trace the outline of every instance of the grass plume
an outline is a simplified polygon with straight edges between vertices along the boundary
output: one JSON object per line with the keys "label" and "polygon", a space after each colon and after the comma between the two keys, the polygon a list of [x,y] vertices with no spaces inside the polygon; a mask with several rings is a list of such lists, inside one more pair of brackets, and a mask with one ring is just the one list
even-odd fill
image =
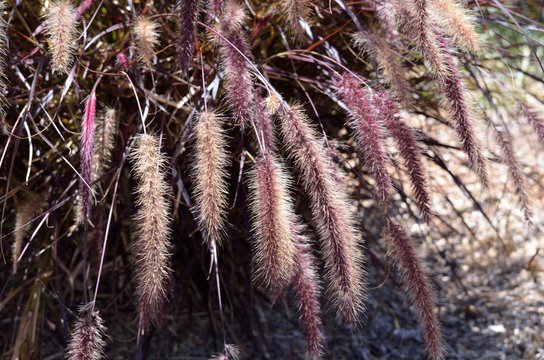
{"label": "grass plume", "polygon": [[388,200],[391,187],[391,180],[387,168],[387,154],[383,146],[382,133],[383,133],[382,126],[378,118],[374,107],[371,102],[368,94],[361,88],[360,81],[354,76],[350,74],[345,74],[339,78],[335,84],[335,89],[339,97],[348,106],[349,124],[353,130],[354,136],[357,142],[358,149],[363,161],[369,169],[376,182],[377,192],[377,199],[380,203],[384,203]]}
{"label": "grass plume", "polygon": [[76,10],[70,0],[56,0],[50,4],[45,15],[45,27],[49,42],[49,50],[51,54],[51,58],[53,71],[66,72],[73,61],[73,55],[76,49],[76,29],[77,23],[76,14]]}
{"label": "grass plume", "polygon": [[104,358],[104,351],[105,342],[104,338],[105,328],[103,321],[99,315],[98,311],[94,311],[87,315],[82,315],[76,320],[68,346],[67,356],[68,360],[99,360]]}
{"label": "grass plume", "polygon": [[159,35],[158,31],[159,25],[156,21],[144,16],[139,16],[135,22],[132,29],[137,49],[137,60],[147,66],[150,66],[155,51],[155,47],[159,42]]}
{"label": "grass plume", "polygon": [[176,42],[177,60],[182,71],[187,71],[190,62],[194,52],[196,38],[195,37],[196,28],[195,24],[199,11],[199,0],[176,0],[175,11],[177,30]]}
{"label": "grass plume", "polygon": [[426,274],[418,258],[415,253],[413,242],[400,225],[389,219],[388,218],[385,236],[388,255],[395,264],[402,280],[403,286],[410,297],[415,308],[416,315],[421,325],[424,342],[431,359],[435,360],[443,358],[443,341],[436,309],[433,299],[433,292]]}
{"label": "grass plume", "polygon": [[203,231],[205,241],[210,247],[210,242],[215,241],[219,246],[221,242],[224,226],[227,206],[228,192],[226,178],[228,162],[227,142],[226,135],[222,127],[222,118],[214,113],[204,112],[199,115],[194,132],[195,139],[192,174],[194,183],[195,208],[200,229]]}
{"label": "grass plume", "polygon": [[469,51],[478,52],[481,47],[481,42],[478,34],[475,29],[474,25],[471,20],[466,9],[456,0],[432,0],[432,9],[433,17],[438,20],[441,28],[451,39],[452,43],[462,49]]}
{"label": "grass plume", "polygon": [[400,119],[400,115],[396,104],[386,93],[379,93],[376,98],[377,106],[378,111],[389,133],[394,140],[409,176],[417,205],[419,209],[421,218],[427,223],[429,223],[432,215],[431,208],[431,201],[428,189],[427,171],[424,165],[412,130]]}
{"label": "grass plume", "polygon": [[168,199],[169,186],[165,179],[165,172],[166,160],[160,151],[159,140],[157,136],[149,134],[144,134],[137,137],[131,157],[133,165],[133,170],[137,183],[136,193],[137,197],[136,201],[137,211],[134,218],[135,228],[131,250],[135,268],[134,270],[138,305],[143,328],[147,328],[151,322],[158,322],[161,310],[166,301],[167,293],[166,289],[170,276],[170,246],[169,239],[170,205]]}
{"label": "grass plume", "polygon": [[292,105],[281,114],[281,130],[285,143],[299,173],[302,185],[309,198],[313,216],[321,242],[328,284],[327,292],[338,314],[351,324],[357,324],[359,315],[363,311],[364,287],[364,278],[367,273],[363,270],[362,257],[358,243],[358,236],[353,223],[354,215],[349,204],[348,197],[342,184],[337,183],[334,173],[340,170],[332,167],[325,150],[320,142],[316,131],[310,124],[300,105]]}
{"label": "grass plume", "polygon": [[288,190],[288,181],[285,173],[280,164],[271,153],[268,152],[257,158],[251,177],[252,200],[251,204],[253,223],[253,260],[254,278],[256,282],[265,286],[274,297],[289,284],[295,272],[295,255],[297,250],[291,222],[294,217],[294,211]]}

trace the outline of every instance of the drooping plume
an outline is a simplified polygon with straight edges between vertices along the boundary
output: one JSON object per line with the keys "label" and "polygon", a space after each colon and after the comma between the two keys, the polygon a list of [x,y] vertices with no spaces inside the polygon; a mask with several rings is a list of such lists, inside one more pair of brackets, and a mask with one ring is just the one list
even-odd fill
{"label": "drooping plume", "polygon": [[444,36],[438,34],[444,56],[445,63],[447,71],[441,82],[441,85],[449,115],[453,121],[457,133],[463,150],[468,155],[470,167],[479,175],[484,187],[487,183],[487,161],[483,153],[482,147],[476,136],[473,121],[472,119],[473,115],[467,99],[467,93],[462,81],[457,62],[451,53],[449,45]]}
{"label": "drooping plume", "polygon": [[98,360],[104,358],[104,354],[103,350],[105,345],[105,340],[103,339],[105,328],[103,322],[97,310],[87,315],[82,315],[76,320],[67,349],[67,358],[70,360]]}
{"label": "drooping plume", "polygon": [[418,50],[422,53],[432,72],[438,79],[442,79],[446,75],[447,71],[442,53],[430,18],[429,9],[429,0],[408,0],[405,5],[406,15],[410,17],[406,21],[405,25],[411,38],[413,39]]}
{"label": "drooping plume", "polygon": [[252,59],[251,52],[242,28],[245,17],[244,10],[237,4],[229,2],[222,14],[218,27],[218,31],[228,42],[216,35],[216,40],[220,47],[220,51],[222,62],[222,66],[225,76],[225,92],[227,103],[231,110],[236,120],[241,123],[247,122],[253,115],[253,107],[255,102],[254,95],[254,88],[250,70],[250,65],[246,59]]}
{"label": "drooping plume", "polygon": [[115,143],[115,138],[117,131],[116,111],[111,108],[107,108],[104,112],[102,119],[96,128],[97,128],[92,164],[92,180],[93,182],[102,176],[109,163]]}
{"label": "drooping plume", "polygon": [[382,127],[379,121],[376,117],[376,111],[370,100],[368,95],[361,87],[360,83],[356,77],[350,74],[345,74],[339,78],[335,84],[335,89],[339,97],[348,107],[349,123],[354,132],[354,136],[357,142],[358,149],[363,161],[368,167],[376,182],[377,192],[377,200],[381,203],[388,201],[391,185],[391,180],[387,170],[387,158],[382,141]]}
{"label": "drooping plume", "polygon": [[407,71],[399,60],[397,55],[387,39],[383,34],[378,33],[376,29],[372,29],[364,33],[355,33],[353,37],[355,45],[361,49],[368,49],[372,57],[377,61],[378,65],[383,71],[389,83],[395,92],[396,96],[406,105],[410,105],[412,101],[411,94],[411,89],[410,85],[403,75]]}
{"label": "drooping plume", "polygon": [[8,25],[3,16],[5,10],[7,6],[5,1],[3,0],[0,3],[0,112],[2,112],[5,104],[5,95],[6,87],[5,58],[7,50],[7,35]]}
{"label": "drooping plume", "polygon": [[431,359],[436,360],[443,358],[443,342],[436,308],[433,298],[433,291],[431,287],[427,276],[418,258],[415,253],[413,242],[400,225],[388,218],[385,235],[388,256],[395,264],[406,292],[410,297],[413,303],[418,320],[422,329],[422,333],[426,348]]}
{"label": "drooping plume", "polygon": [[353,211],[343,184],[338,182],[334,174],[340,170],[328,160],[325,150],[319,140],[318,134],[309,122],[300,106],[294,105],[283,111],[281,115],[281,130],[286,146],[293,160],[300,176],[302,185],[309,198],[314,219],[321,242],[328,282],[327,292],[338,314],[351,324],[357,323],[359,314],[363,311],[364,287],[364,278],[366,274],[363,269],[362,256],[358,244],[358,236],[353,223],[354,216]]}
{"label": "drooping plume", "polygon": [[159,42],[159,36],[158,32],[159,24],[155,21],[149,18],[142,16],[137,18],[133,27],[133,32],[137,49],[137,59],[139,61],[147,66],[151,66],[151,61],[154,55],[155,47]]}
{"label": "drooping plume", "polygon": [[272,118],[274,110],[269,107],[274,105],[267,103],[268,99],[265,100],[257,96],[254,108],[254,118],[256,126],[257,134],[264,147],[265,151],[271,152],[275,152],[277,150],[276,137],[274,130],[274,124]]}
{"label": "drooping plume", "polygon": [[202,112],[195,126],[195,140],[192,172],[194,184],[195,207],[199,226],[203,233],[205,242],[210,246],[211,241],[215,241],[218,245],[221,243],[225,220],[227,206],[228,192],[226,179],[228,162],[226,134],[222,128],[222,118],[213,113]]}
{"label": "drooping plume", "polygon": [[292,202],[288,192],[288,181],[285,173],[281,166],[272,153],[268,152],[258,157],[251,175],[252,200],[251,204],[254,240],[253,245],[253,262],[254,278],[256,282],[265,286],[274,297],[290,283],[295,271],[295,255],[297,250],[291,222],[295,215]]}
{"label": "drooping plume", "polygon": [[523,103],[522,108],[522,113],[523,115],[532,127],[536,134],[541,144],[544,146],[544,119],[541,118],[537,112],[532,109],[529,105]]}
{"label": "drooping plume", "polygon": [[318,282],[318,276],[315,267],[315,260],[312,255],[308,239],[296,229],[296,233],[295,237],[297,246],[297,250],[295,259],[296,263],[296,270],[292,285],[296,302],[300,325],[304,335],[306,343],[306,359],[315,360],[322,358],[322,349],[324,345],[325,339],[324,335],[321,330],[322,324],[320,316],[321,312],[320,301],[319,301],[321,289]]}
{"label": "drooping plume", "polygon": [[145,134],[137,138],[131,157],[135,178],[137,182],[136,195],[137,212],[134,218],[135,228],[131,249],[134,267],[137,300],[143,328],[147,328],[151,322],[158,322],[161,309],[166,302],[167,292],[166,288],[170,278],[170,244],[169,239],[170,205],[168,199],[168,185],[165,179],[166,169],[165,171],[166,161],[160,150],[158,136]]}
{"label": "drooping plume", "polygon": [[81,186],[80,198],[81,200],[81,214],[77,214],[81,216],[80,222],[84,222],[88,220],[90,213],[92,192],[91,185],[92,184],[93,154],[95,131],[96,105],[96,86],[97,82],[93,88],[88,98],[87,98],[83,116],[81,139],[80,162],[80,167],[81,177],[85,180],[80,182]]}
{"label": "drooping plume", "polygon": [[176,43],[176,47],[178,64],[183,71],[186,71],[192,58],[195,47],[195,36],[196,28],[195,24],[199,11],[199,0],[176,0],[175,11],[177,30]]}
{"label": "drooping plume", "polygon": [[513,180],[517,194],[520,198],[521,207],[524,215],[525,221],[530,225],[532,225],[532,212],[530,206],[530,201],[526,186],[525,175],[518,159],[514,151],[511,138],[509,134],[498,130],[495,132],[496,136],[496,140],[502,153],[502,160],[508,167],[509,173]]}
{"label": "drooping plume", "polygon": [[432,11],[433,15],[438,21],[442,30],[451,38],[454,45],[465,50],[477,52],[481,47],[480,39],[470,18],[466,9],[455,0],[432,0]]}
{"label": "drooping plume", "polygon": [[393,100],[385,93],[379,93],[376,99],[378,111],[389,133],[395,142],[401,156],[410,179],[416,201],[422,218],[425,222],[430,223],[431,214],[431,204],[426,173],[427,173],[421,158],[418,147],[414,138],[413,131],[400,119],[400,115],[397,107]]}
{"label": "drooping plume", "polygon": [[300,41],[304,39],[305,33],[303,26],[302,26],[300,21],[307,22],[309,12],[310,12],[309,0],[283,0],[281,4],[283,12],[287,25],[291,31],[293,31],[295,38]]}
{"label": "drooping plume", "polygon": [[17,270],[18,264],[18,260],[21,254],[24,236],[27,234],[30,229],[29,222],[42,211],[45,205],[44,199],[32,194],[16,210],[16,216],[14,236],[12,247],[12,267],[14,274]]}
{"label": "drooping plume", "polygon": [[76,31],[77,21],[75,9],[70,0],[58,0],[52,2],[45,15],[45,20],[44,24],[49,43],[49,50],[51,54],[52,67],[53,71],[66,72],[72,63],[73,57],[76,47]]}

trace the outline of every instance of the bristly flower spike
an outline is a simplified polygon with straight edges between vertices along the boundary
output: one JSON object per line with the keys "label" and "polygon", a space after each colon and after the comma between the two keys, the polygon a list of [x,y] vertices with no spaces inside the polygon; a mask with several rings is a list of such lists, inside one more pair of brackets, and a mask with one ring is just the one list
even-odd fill
{"label": "bristly flower spike", "polygon": [[141,16],[137,18],[133,27],[133,32],[137,49],[137,57],[140,62],[147,66],[151,66],[151,61],[154,55],[155,47],[159,42],[159,35],[158,31],[159,25],[156,21],[144,16]]}
{"label": "bristly flower spike", "polygon": [[342,183],[337,181],[340,177],[336,173],[340,171],[329,160],[317,132],[310,124],[301,107],[294,105],[282,110],[281,119],[281,132],[290,156],[293,160],[300,177],[302,185],[310,200],[313,217],[316,223],[323,253],[328,284],[327,292],[338,315],[342,316],[348,323],[354,325],[358,323],[360,313],[364,310],[365,280],[366,273],[363,267],[363,258],[359,248],[358,235],[353,223],[354,215],[345,189]]}
{"label": "bristly flower spike", "polygon": [[440,326],[436,308],[433,298],[433,291],[431,287],[427,276],[418,258],[415,253],[413,241],[406,233],[402,227],[391,219],[387,219],[385,235],[388,256],[394,262],[402,280],[403,286],[405,290],[412,300],[418,320],[422,329],[423,339],[428,352],[431,359],[436,360],[442,359],[444,348]]}
{"label": "bristly flower spike", "polygon": [[160,319],[160,312],[167,299],[167,287],[169,283],[171,274],[170,265],[170,244],[169,239],[170,205],[168,199],[169,186],[165,179],[165,172],[166,160],[160,149],[158,136],[148,134],[144,134],[137,137],[131,157],[134,172],[137,183],[136,194],[137,211],[134,220],[135,226],[134,239],[131,246],[131,252],[135,268],[134,272],[135,276],[136,292],[141,322],[144,329],[148,328],[151,322],[157,323]]}
{"label": "bristly flower spike", "polygon": [[80,166],[81,176],[84,181],[81,181],[81,191],[80,195],[81,201],[81,219],[75,221],[77,222],[84,222],[88,220],[90,213],[92,191],[91,187],[92,181],[93,157],[93,153],[95,133],[96,107],[97,100],[96,93],[96,89],[99,81],[98,79],[86,101],[83,117],[81,139],[80,162]]}
{"label": "bristly flower spike", "polygon": [[315,260],[311,253],[311,249],[308,238],[301,234],[303,228],[296,223],[294,231],[297,247],[296,258],[296,270],[292,285],[301,327],[306,341],[306,359],[313,360],[321,359],[322,355],[322,351],[325,341],[325,337],[322,331],[322,322],[320,316],[321,312],[320,301],[320,296],[321,290],[315,265]]}
{"label": "bristly flower spike", "polygon": [[57,0],[52,2],[45,15],[45,21],[44,26],[48,37],[53,71],[66,72],[71,64],[76,47],[76,27],[77,25],[76,10],[70,0]]}
{"label": "bristly flower spike", "polygon": [[520,198],[521,208],[523,212],[525,220],[529,226],[532,226],[532,212],[530,206],[530,199],[527,191],[525,177],[522,167],[514,151],[510,134],[496,130],[496,140],[502,152],[502,160],[507,166],[514,183],[516,191]]}
{"label": "bristly flower spike", "polygon": [[438,36],[444,56],[447,73],[442,79],[441,84],[449,114],[451,116],[463,150],[468,156],[470,166],[479,176],[484,186],[487,186],[487,160],[484,155],[482,147],[477,138],[472,118],[473,114],[469,106],[467,99],[467,92],[463,84],[457,63],[451,52],[450,47],[446,38],[438,32]]}
{"label": "bristly flower spike", "polygon": [[335,90],[340,98],[346,105],[348,109],[348,114],[350,119],[349,124],[353,130],[361,158],[368,167],[376,182],[377,192],[377,200],[381,203],[387,202],[391,185],[391,180],[387,170],[387,158],[382,141],[382,127],[377,117],[376,111],[369,98],[368,94],[363,90],[359,81],[355,76],[346,73],[338,78],[335,84]]}
{"label": "bristly flower spike", "polygon": [[195,34],[196,28],[195,24],[199,11],[199,0],[176,0],[175,11],[177,30],[176,41],[177,61],[182,71],[187,71],[190,62],[195,48]]}
{"label": "bristly flower spike", "polygon": [[105,327],[98,311],[94,311],[87,315],[82,315],[77,319],[68,345],[67,358],[70,360],[99,360],[104,358],[104,351],[105,341],[104,339]]}
{"label": "bristly flower spike", "polygon": [[209,247],[213,240],[220,246],[224,229],[228,195],[226,178],[228,162],[228,152],[225,132],[222,128],[222,118],[214,113],[203,112],[198,117],[194,132],[195,140],[192,172],[194,184],[195,208],[199,226],[204,235],[204,240]]}
{"label": "bristly flower spike", "polygon": [[296,245],[291,223],[291,219],[295,217],[293,206],[288,191],[289,182],[283,169],[272,153],[267,151],[257,158],[251,177],[252,202],[251,203],[253,228],[253,262],[254,278],[257,283],[265,286],[274,297],[287,287],[293,277],[296,265],[295,261]]}
{"label": "bristly flower spike", "polygon": [[250,65],[245,58],[252,59],[250,48],[243,32],[242,25],[245,19],[245,14],[243,9],[237,4],[229,2],[226,6],[222,14],[218,27],[218,31],[228,42],[216,35],[216,40],[220,47],[220,53],[222,61],[222,67],[225,73],[225,91],[227,102],[236,120],[244,126],[253,116],[253,108],[255,103],[254,88],[250,70]]}
{"label": "bristly flower spike", "polygon": [[409,176],[414,193],[415,199],[419,209],[421,217],[426,223],[429,223],[432,215],[431,208],[431,203],[426,172],[413,132],[400,118],[399,111],[394,101],[385,93],[379,93],[375,98],[376,106],[381,117],[388,131],[395,143],[403,160],[404,164]]}

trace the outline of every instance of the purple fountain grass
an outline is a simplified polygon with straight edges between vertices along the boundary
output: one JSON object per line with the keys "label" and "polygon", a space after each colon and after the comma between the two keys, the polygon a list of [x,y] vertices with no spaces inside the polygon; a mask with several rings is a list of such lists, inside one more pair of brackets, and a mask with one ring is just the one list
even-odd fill
{"label": "purple fountain grass", "polygon": [[286,23],[289,28],[294,34],[294,38],[298,41],[302,41],[305,37],[305,32],[303,27],[300,21],[307,22],[308,16],[310,12],[310,5],[309,0],[284,0],[281,2],[281,6]]}
{"label": "purple fountain grass", "polygon": [[430,357],[435,360],[443,358],[444,347],[436,308],[433,298],[433,291],[430,285],[426,274],[414,250],[414,245],[412,240],[401,226],[390,219],[388,219],[385,235],[388,256],[394,262],[402,280],[403,286],[407,294],[410,296],[414,306],[416,315],[422,328],[422,333],[426,348]]}
{"label": "purple fountain grass", "polygon": [[117,123],[115,110],[111,108],[107,108],[104,112],[101,120],[97,127],[96,137],[93,149],[92,172],[92,180],[93,182],[102,176],[109,163],[114,146],[115,138],[117,131]]}
{"label": "purple fountain grass", "polygon": [[306,344],[306,359],[315,360],[322,358],[322,350],[325,342],[325,338],[321,329],[322,325],[320,316],[321,312],[320,301],[319,301],[321,290],[319,285],[317,271],[315,267],[315,260],[312,255],[308,240],[305,236],[300,235],[300,231],[296,231],[295,237],[297,245],[297,250],[295,258],[296,264],[296,269],[292,284],[298,312],[299,316],[299,322],[305,338]]}
{"label": "purple fountain grass", "polygon": [[422,161],[419,149],[414,138],[413,131],[400,119],[400,115],[396,104],[386,93],[379,93],[376,98],[377,106],[378,110],[389,133],[394,140],[409,176],[414,194],[420,213],[421,218],[428,224],[432,215],[430,195],[428,189],[427,172]]}
{"label": "purple fountain grass", "polygon": [[544,146],[544,121],[534,109],[527,104],[522,104],[522,115],[524,116],[535,132],[541,144]]}
{"label": "purple fountain grass", "polygon": [[338,315],[342,316],[348,323],[355,325],[358,321],[359,314],[364,310],[365,280],[366,274],[363,268],[363,258],[358,245],[358,236],[353,221],[355,217],[343,184],[337,182],[338,177],[333,174],[340,171],[337,167],[333,168],[319,139],[317,132],[310,124],[302,108],[297,104],[283,110],[281,116],[281,131],[288,151],[295,164],[300,176],[302,185],[310,200],[311,208],[321,242],[328,284],[327,292]]}
{"label": "purple fountain grass", "polygon": [[136,292],[142,328],[147,329],[151,322],[156,323],[160,320],[161,310],[166,302],[167,294],[167,286],[170,280],[170,246],[169,239],[170,205],[167,198],[169,186],[165,179],[166,160],[160,149],[158,136],[145,134],[137,138],[131,157],[134,172],[137,183],[136,191],[137,195],[136,205],[138,209],[134,218],[135,227],[134,238],[131,247],[131,251],[135,268],[134,273],[136,288]]}
{"label": "purple fountain grass", "polygon": [[479,176],[484,186],[487,186],[487,161],[483,153],[482,147],[476,136],[472,117],[474,116],[469,106],[467,99],[467,93],[462,81],[457,62],[451,53],[450,47],[445,37],[440,34],[438,36],[444,56],[445,63],[447,71],[446,75],[442,78],[441,85],[449,115],[453,121],[457,133],[463,150],[468,156],[470,166]]}
{"label": "purple fountain grass", "polygon": [[82,179],[80,187],[81,187],[80,197],[81,201],[81,213],[79,214],[81,217],[77,222],[84,222],[88,220],[90,214],[92,191],[91,186],[92,182],[93,156],[93,152],[95,133],[96,105],[97,100],[96,93],[97,81],[86,101],[83,117],[81,139],[80,162],[80,170]]}
{"label": "purple fountain grass", "polygon": [[525,221],[532,227],[532,212],[530,206],[530,199],[527,190],[525,178],[522,167],[515,153],[510,135],[510,134],[498,130],[495,132],[497,143],[502,153],[502,160],[507,165],[510,175],[513,179],[516,191],[520,199],[521,208],[523,212]]}
{"label": "purple fountain grass", "polygon": [[423,55],[430,69],[435,77],[442,79],[446,76],[447,72],[444,59],[433,29],[428,9],[430,0],[408,0],[405,5],[409,18],[404,21],[410,36],[414,41],[417,48]]}
{"label": "purple fountain grass", "polygon": [[273,110],[269,108],[270,104],[267,104],[267,101],[257,96],[256,101],[254,108],[254,117],[259,138],[262,142],[265,151],[273,153],[277,151],[277,141],[276,136],[274,132],[274,124],[272,120],[272,114]]}
{"label": "purple fountain grass", "polygon": [[44,24],[49,43],[49,50],[51,54],[52,67],[53,71],[66,72],[72,62],[73,54],[76,48],[76,29],[77,23],[76,10],[70,0],[58,0],[52,2],[45,15],[45,20]]}
{"label": "purple fountain grass", "polygon": [[45,199],[37,195],[31,194],[21,205],[16,208],[16,215],[14,237],[11,248],[12,250],[12,269],[14,274],[17,270],[18,264],[22,248],[24,236],[26,235],[30,228],[28,223],[37,215],[42,212],[46,204]]}
{"label": "purple fountain grass", "polygon": [[481,46],[481,41],[470,18],[466,9],[455,0],[433,0],[431,6],[434,20],[435,19],[439,22],[441,29],[450,37],[453,44],[460,48],[470,51],[478,52]]}
{"label": "purple fountain grass", "polygon": [[412,103],[411,92],[411,88],[404,76],[406,70],[403,65],[398,59],[398,56],[384,35],[379,33],[374,29],[364,33],[357,33],[353,34],[354,44],[360,49],[368,49],[372,57],[377,61],[378,65],[383,71],[396,95],[407,107]]}
{"label": "purple fountain grass", "polygon": [[360,81],[354,76],[346,73],[338,78],[334,86],[335,90],[340,98],[346,105],[348,109],[349,123],[354,133],[360,155],[363,161],[369,169],[376,182],[377,192],[377,201],[381,203],[387,202],[391,185],[391,180],[387,170],[387,155],[382,143],[382,127],[379,121],[376,117],[376,111],[367,94],[361,87]]}
{"label": "purple fountain grass", "polygon": [[288,286],[294,274],[296,265],[295,261],[296,245],[291,223],[291,219],[295,217],[293,207],[288,190],[289,181],[285,172],[272,153],[266,152],[257,158],[253,171],[250,177],[252,180],[251,184],[252,196],[251,206],[253,222],[253,268],[254,280],[268,289],[273,296],[277,296],[280,292]]}
{"label": "purple fountain grass", "polygon": [[224,230],[228,195],[226,177],[227,173],[228,157],[226,135],[221,125],[223,119],[214,113],[204,112],[199,115],[194,132],[195,140],[192,173],[194,180],[195,209],[199,226],[203,233],[206,244],[210,247],[212,240],[220,246]]}
{"label": "purple fountain grass", "polygon": [[255,92],[251,75],[249,64],[242,54],[244,54],[248,59],[252,58],[251,52],[243,31],[242,26],[245,19],[245,14],[242,8],[235,3],[229,2],[223,12],[219,22],[218,31],[228,42],[216,35],[216,40],[220,47],[220,53],[222,61],[222,66],[225,76],[225,87],[226,101],[230,108],[236,120],[243,125],[253,117],[253,107],[255,103],[254,92]]}
{"label": "purple fountain grass", "polygon": [[144,16],[139,16],[135,22],[132,29],[134,36],[137,49],[137,60],[149,67],[155,51],[155,47],[159,42],[159,35],[158,31],[159,25],[156,21]]}
{"label": "purple fountain grass", "polygon": [[7,50],[7,39],[8,23],[4,20],[3,15],[7,7],[6,2],[3,0],[0,3],[0,113],[2,112],[6,101],[5,97],[6,83],[5,62],[5,58]]}
{"label": "purple fountain grass", "polygon": [[75,323],[74,329],[71,335],[67,350],[67,358],[70,360],[98,360],[104,358],[104,354],[103,350],[105,345],[105,340],[103,339],[105,331],[105,326],[103,325],[103,321],[99,315],[98,311],[93,311],[91,314],[79,316]]}
{"label": "purple fountain grass", "polygon": [[177,30],[176,42],[177,60],[182,71],[187,71],[190,62],[193,56],[196,38],[195,37],[196,28],[195,24],[199,11],[199,0],[176,0],[175,11]]}

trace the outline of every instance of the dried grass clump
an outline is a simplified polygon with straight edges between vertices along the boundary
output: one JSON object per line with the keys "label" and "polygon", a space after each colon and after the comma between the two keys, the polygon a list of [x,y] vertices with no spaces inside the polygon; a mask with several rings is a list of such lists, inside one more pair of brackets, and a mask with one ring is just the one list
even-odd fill
{"label": "dried grass clump", "polygon": [[100,316],[98,311],[94,311],[86,315],[82,315],[76,320],[70,340],[68,344],[67,357],[70,360],[99,360],[104,358],[104,348],[105,344],[104,335],[106,329]]}
{"label": "dried grass clump", "polygon": [[339,169],[332,167],[320,142],[316,131],[310,124],[302,109],[299,105],[293,105],[281,114],[281,130],[285,143],[299,173],[302,185],[309,198],[313,216],[321,242],[328,284],[327,292],[338,314],[351,324],[357,324],[359,315],[363,310],[365,272],[362,263],[362,255],[359,249],[358,238],[353,222],[354,217],[343,184],[337,182],[335,174]]}
{"label": "dried grass clump", "polygon": [[214,113],[203,112],[198,117],[194,132],[195,139],[193,164],[193,168],[195,207],[198,222],[206,243],[210,247],[212,241],[220,246],[224,229],[228,195],[226,176],[228,163],[227,140],[225,132],[222,128],[223,119]]}
{"label": "dried grass clump", "polygon": [[266,153],[257,159],[251,177],[252,200],[251,205],[253,221],[253,272],[255,281],[270,290],[271,294],[276,295],[290,283],[295,271],[295,255],[297,250],[291,222],[294,217],[294,211],[288,191],[289,182],[284,171],[279,163],[272,154]]}
{"label": "dried grass clump", "polygon": [[72,4],[70,0],[58,0],[51,3],[45,15],[45,20],[44,24],[49,42],[49,50],[51,54],[52,67],[53,71],[66,72],[73,61],[73,55],[76,49],[76,31],[77,21],[75,8]]}
{"label": "dried grass clump", "polygon": [[159,33],[158,31],[159,25],[156,21],[144,16],[139,16],[136,20],[133,26],[133,32],[137,50],[137,60],[147,66],[150,66],[155,50],[155,46],[159,44]]}
{"label": "dried grass clump", "polygon": [[135,178],[137,182],[136,192],[137,196],[136,201],[137,211],[134,217],[134,224],[135,228],[131,250],[134,266],[134,275],[136,286],[136,293],[142,327],[147,328],[151,322],[158,322],[167,297],[167,287],[170,277],[170,245],[169,241],[170,205],[168,200],[169,186],[165,179],[166,171],[166,160],[160,151],[159,140],[157,136],[148,134],[143,134],[136,139],[131,156]]}

